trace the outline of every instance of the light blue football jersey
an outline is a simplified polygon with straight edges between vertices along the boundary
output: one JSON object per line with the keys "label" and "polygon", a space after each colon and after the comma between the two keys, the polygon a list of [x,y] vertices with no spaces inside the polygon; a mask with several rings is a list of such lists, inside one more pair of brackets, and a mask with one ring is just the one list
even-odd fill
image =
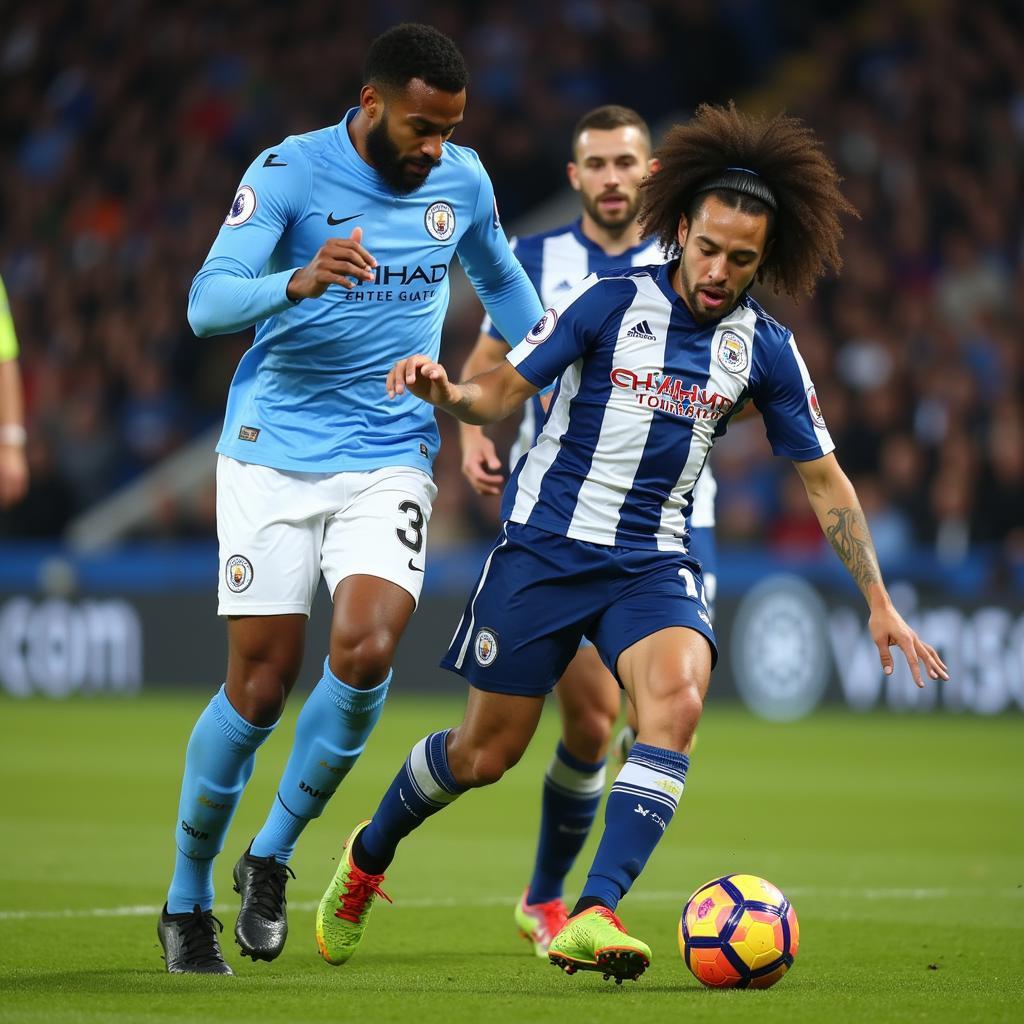
{"label": "light blue football jersey", "polygon": [[812,383],[790,331],[776,322],[749,296],[715,323],[697,323],[671,284],[672,263],[590,276],[551,308],[507,358],[522,376],[539,388],[559,381],[541,434],[510,480],[503,498],[502,518],[591,543],[681,551],[687,550],[687,521],[695,485],[714,441],[724,433],[731,417],[751,399],[762,413],[773,452],[800,462],[820,458],[834,449]]}
{"label": "light blue football jersey", "polygon": [[[456,253],[494,322],[510,337],[523,337],[543,311],[536,293],[511,250],[499,223],[492,185],[475,151],[445,142],[440,163],[419,189],[408,195],[396,195],[357,153],[346,130],[358,108],[353,108],[339,125],[287,139],[258,156],[244,175],[226,219],[189,292],[189,320],[198,336],[235,332],[256,323],[255,341],[240,361],[229,390],[224,426],[216,451],[241,461],[303,472],[367,471],[394,464],[430,470],[440,442],[433,409],[407,392],[393,400],[387,398],[384,379],[396,360],[419,352],[438,358],[442,325],[449,298],[449,267]],[[362,244],[378,262],[375,279],[348,290],[332,284],[321,298],[291,302],[285,288],[295,270],[307,264],[329,237],[348,237],[355,226],[363,229]]]}

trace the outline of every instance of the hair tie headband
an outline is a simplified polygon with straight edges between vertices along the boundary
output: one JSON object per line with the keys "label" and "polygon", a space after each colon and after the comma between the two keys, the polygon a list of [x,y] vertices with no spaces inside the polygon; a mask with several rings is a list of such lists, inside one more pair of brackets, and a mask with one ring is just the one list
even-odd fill
{"label": "hair tie headband", "polygon": [[747,168],[737,166],[725,167],[723,173],[705,182],[695,190],[694,195],[717,189],[726,189],[748,195],[764,203],[773,211],[777,211],[777,202],[774,194],[765,181],[757,172]]}

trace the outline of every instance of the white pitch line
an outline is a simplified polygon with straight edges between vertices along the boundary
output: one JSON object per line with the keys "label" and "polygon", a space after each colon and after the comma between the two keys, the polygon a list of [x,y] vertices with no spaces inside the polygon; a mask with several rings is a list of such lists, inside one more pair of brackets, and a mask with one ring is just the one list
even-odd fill
{"label": "white pitch line", "polygon": [[[941,900],[949,897],[973,892],[990,896],[1024,895],[1024,890],[1017,888],[998,889],[986,888],[855,888],[793,887],[786,891],[795,900],[807,897],[824,896],[833,898],[872,901],[885,900]],[[0,922],[155,916],[163,909],[156,904],[84,909],[0,911]],[[462,898],[410,898],[401,900],[399,906],[416,909],[439,909],[463,907],[483,908],[513,906],[519,896],[505,895],[500,897]],[[640,891],[627,897],[633,903],[678,902],[681,906],[685,897],[676,891]],[[291,910],[310,911],[318,907],[320,901],[296,901],[289,904]],[[213,912],[228,914],[237,909],[237,903],[217,903]]]}

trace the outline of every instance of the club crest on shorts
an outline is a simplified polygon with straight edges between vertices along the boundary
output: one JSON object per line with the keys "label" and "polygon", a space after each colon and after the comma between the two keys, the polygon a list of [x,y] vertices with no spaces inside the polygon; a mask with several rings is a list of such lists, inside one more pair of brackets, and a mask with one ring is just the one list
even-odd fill
{"label": "club crest on shorts", "polygon": [[816,393],[815,387],[812,384],[806,391],[808,406],[813,422],[820,428],[825,429],[826,425]]}
{"label": "club crest on shorts", "polygon": [[719,341],[717,356],[719,364],[728,371],[734,373],[742,373],[748,366],[748,354],[747,345],[743,338],[734,332],[726,330],[722,335]]}
{"label": "club crest on shorts", "polygon": [[553,308],[548,308],[527,335],[526,340],[532,344],[539,344],[545,341],[552,333],[556,325],[558,317],[556,310]]}
{"label": "club crest on shorts", "polygon": [[244,555],[233,555],[227,561],[225,571],[225,578],[228,589],[235,593],[243,592],[251,585],[254,575],[252,564]]}
{"label": "club crest on shorts", "polygon": [[488,628],[482,628],[477,632],[474,642],[474,656],[478,664],[482,667],[487,667],[494,662],[498,654],[498,642],[496,634]]}
{"label": "club crest on shorts", "polygon": [[451,205],[446,202],[438,201],[428,207],[425,214],[425,226],[429,234],[438,241],[448,241],[455,232],[455,214]]}
{"label": "club crest on shorts", "polygon": [[242,224],[249,220],[255,212],[258,205],[256,193],[249,185],[242,185],[237,192],[225,221],[225,225],[234,227]]}

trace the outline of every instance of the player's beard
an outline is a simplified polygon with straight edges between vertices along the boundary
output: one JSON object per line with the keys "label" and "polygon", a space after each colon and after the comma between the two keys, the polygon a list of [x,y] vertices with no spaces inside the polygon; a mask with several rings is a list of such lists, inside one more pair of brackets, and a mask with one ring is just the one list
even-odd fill
{"label": "player's beard", "polygon": [[719,309],[709,310],[703,307],[700,298],[700,286],[695,286],[689,279],[685,263],[681,254],[679,259],[680,279],[684,298],[695,321],[699,323],[711,323],[721,319],[734,309],[739,300],[739,296],[733,296],[730,292],[726,296],[726,300]]}
{"label": "player's beard", "polygon": [[[392,190],[403,195],[412,193],[423,185],[429,175],[429,170],[438,165],[439,161],[432,161],[421,159],[402,158],[399,153],[388,132],[388,118],[384,113],[378,125],[369,130],[366,137],[367,153],[377,173]],[[428,169],[428,174],[419,174],[409,169],[416,166]]]}
{"label": "player's beard", "polygon": [[[585,193],[581,195],[584,208],[588,215],[599,227],[615,236],[623,234],[634,222],[638,214],[640,202],[639,193],[634,191],[632,197],[627,193],[614,192],[614,193],[605,192],[595,196],[591,196]],[[614,217],[609,217],[602,211],[599,203],[600,199],[612,194],[625,200],[625,206]]]}

